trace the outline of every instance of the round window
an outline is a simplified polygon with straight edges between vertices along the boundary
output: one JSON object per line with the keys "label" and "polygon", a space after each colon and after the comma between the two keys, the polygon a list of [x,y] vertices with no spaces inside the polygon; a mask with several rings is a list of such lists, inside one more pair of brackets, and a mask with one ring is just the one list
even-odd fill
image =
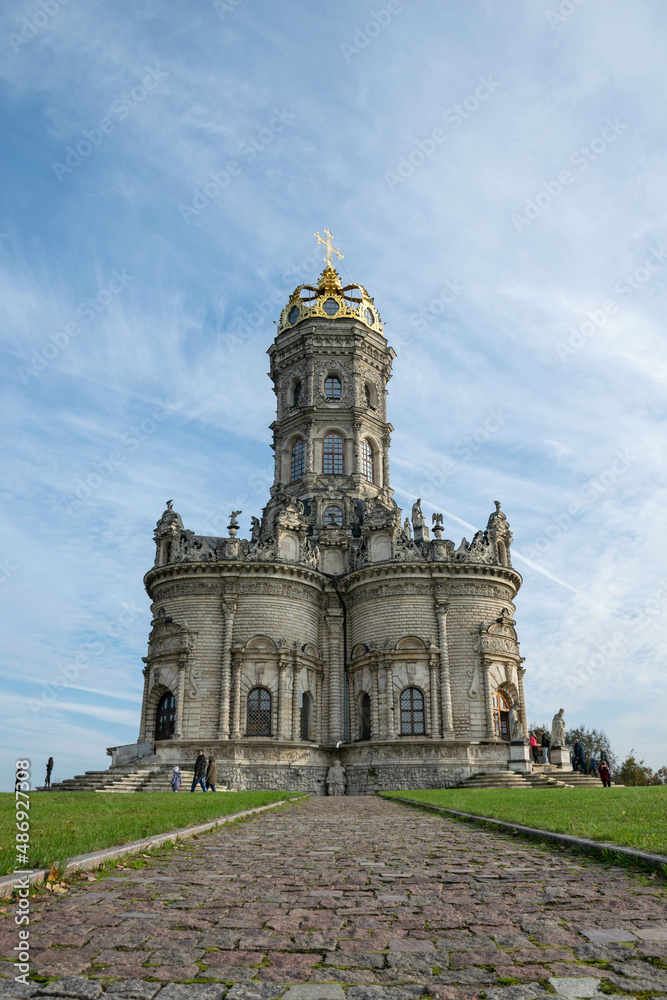
{"label": "round window", "polygon": [[298,306],[293,306],[288,315],[288,322],[293,325],[297,320],[300,314],[300,310]]}
{"label": "round window", "polygon": [[325,312],[328,316],[334,316],[339,310],[339,305],[334,298],[329,297],[324,303],[323,308]]}
{"label": "round window", "polygon": [[366,308],[365,313],[365,319],[368,325],[371,326],[374,324],[375,318],[373,312],[370,308]]}

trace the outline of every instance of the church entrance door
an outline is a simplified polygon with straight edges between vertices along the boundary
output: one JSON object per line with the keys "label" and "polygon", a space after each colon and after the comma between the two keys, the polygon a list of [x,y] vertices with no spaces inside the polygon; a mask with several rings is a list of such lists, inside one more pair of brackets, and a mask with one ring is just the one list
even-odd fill
{"label": "church entrance door", "polygon": [[493,696],[492,703],[493,719],[495,736],[509,743],[511,739],[509,720],[509,703],[503,693],[499,691]]}

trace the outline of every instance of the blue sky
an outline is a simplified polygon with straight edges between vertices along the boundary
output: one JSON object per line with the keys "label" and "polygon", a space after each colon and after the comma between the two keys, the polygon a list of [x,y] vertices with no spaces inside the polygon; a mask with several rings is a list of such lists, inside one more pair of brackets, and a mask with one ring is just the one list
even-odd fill
{"label": "blue sky", "polygon": [[564,706],[567,722],[603,726],[620,754],[635,748],[655,768],[667,762],[663,629],[667,592],[662,543],[665,503],[665,279],[667,275],[664,6],[615,0],[314,1],[281,5],[268,0],[43,2],[4,5],[0,26],[1,121],[5,152],[0,200],[3,522],[0,587],[5,609],[3,787],[9,786],[14,757],[33,757],[38,781],[47,755],[56,757],[56,778],[107,765],[106,747],[136,740],[150,610],[141,579],[153,560],[152,530],[168,496],[193,531],[223,534],[229,510],[242,508],[243,534],[265,502],[272,469],[269,428],[274,408],[266,354],[282,304],[294,286],[317,273],[313,232],[331,227],[347,273],[374,295],[397,355],[390,391],[392,481],[398,503],[445,511],[446,535],[457,541],[483,525],[499,498],[514,530],[515,564],[525,578],[516,606],[531,720],[544,720]]}

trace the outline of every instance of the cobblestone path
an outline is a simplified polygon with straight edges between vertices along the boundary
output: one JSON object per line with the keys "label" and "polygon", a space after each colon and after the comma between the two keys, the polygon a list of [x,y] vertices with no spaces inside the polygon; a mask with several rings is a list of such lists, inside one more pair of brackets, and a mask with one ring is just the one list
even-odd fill
{"label": "cobblestone path", "polygon": [[[372,797],[306,799],[158,854],[141,869],[115,869],[109,877],[73,888],[66,896],[34,899],[30,939],[33,971],[60,978],[14,992],[12,964],[17,939],[12,906],[1,922],[0,998],[36,995],[94,1000],[105,992],[121,1000],[221,1000],[259,1000],[282,997],[292,1000],[400,1000],[415,997],[526,1000],[555,992],[570,999],[596,995],[601,981],[605,991],[667,995],[667,883],[659,876],[649,878],[439,817]],[[175,985],[198,979],[207,985]]]}

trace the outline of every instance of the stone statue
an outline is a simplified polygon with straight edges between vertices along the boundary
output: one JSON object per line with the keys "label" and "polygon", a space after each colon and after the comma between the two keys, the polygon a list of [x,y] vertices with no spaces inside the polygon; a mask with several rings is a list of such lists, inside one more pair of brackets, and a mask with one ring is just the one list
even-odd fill
{"label": "stone statue", "polygon": [[406,516],[403,527],[403,531],[407,538],[410,539],[412,538],[411,527],[410,521]]}
{"label": "stone statue", "polygon": [[333,765],[328,769],[326,780],[327,788],[329,796],[342,796],[346,794],[346,771],[339,760],[335,760]]}
{"label": "stone statue", "polygon": [[566,746],[565,726],[563,716],[565,710],[561,708],[553,718],[551,730],[551,748],[562,748]]}
{"label": "stone statue", "polygon": [[412,524],[414,528],[425,527],[426,523],[421,508],[421,498],[418,498],[412,507]]}
{"label": "stone statue", "polygon": [[167,510],[171,511],[173,508],[173,499],[166,501]]}
{"label": "stone statue", "polygon": [[520,721],[517,709],[513,706],[511,706],[509,712],[510,738],[512,743],[525,743],[525,735],[521,721]]}
{"label": "stone statue", "polygon": [[259,539],[261,526],[260,521],[257,517],[253,516],[251,518],[251,538],[252,542],[257,542]]}

